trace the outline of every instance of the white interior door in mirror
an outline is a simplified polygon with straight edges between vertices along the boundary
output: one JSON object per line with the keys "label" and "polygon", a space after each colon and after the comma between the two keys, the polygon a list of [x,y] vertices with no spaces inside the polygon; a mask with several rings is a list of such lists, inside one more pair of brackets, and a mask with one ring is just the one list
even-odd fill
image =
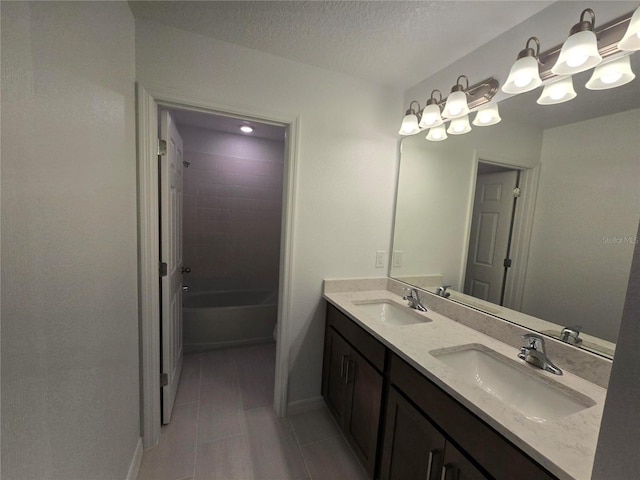
{"label": "white interior door in mirror", "polygon": [[161,277],[161,329],[162,335],[161,358],[162,372],[166,379],[166,385],[162,385],[162,423],[167,424],[170,420],[181,372],[183,355],[182,342],[182,232],[183,178],[183,141],[169,112],[163,111],[161,115],[161,138],[166,141],[166,155],[160,156],[160,191],[161,227],[161,262],[166,264],[166,275]]}
{"label": "white interior door in mirror", "polygon": [[504,261],[507,257],[514,202],[513,192],[517,184],[517,171],[504,172],[478,175],[477,179],[466,271],[464,293],[500,305],[505,273]]}

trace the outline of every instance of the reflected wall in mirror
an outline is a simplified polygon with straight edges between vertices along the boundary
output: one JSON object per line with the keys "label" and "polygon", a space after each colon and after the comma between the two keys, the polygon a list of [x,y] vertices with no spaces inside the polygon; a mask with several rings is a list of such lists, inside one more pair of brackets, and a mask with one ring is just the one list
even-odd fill
{"label": "reflected wall in mirror", "polygon": [[[591,91],[584,89],[590,71],[575,78],[577,98],[564,104],[545,106],[536,105],[539,90],[504,100],[500,104],[502,123],[440,142],[428,142],[423,133],[402,140],[390,277],[433,291],[439,286],[450,285],[451,299],[557,338],[565,327],[580,327],[579,346],[612,357],[619,328],[640,215],[640,80],[611,90]],[[492,206],[474,213],[474,201],[511,198],[504,215],[498,217]],[[489,279],[469,267],[495,265],[498,271]],[[640,53],[632,57],[633,70],[640,73]],[[506,221],[506,240],[500,240],[496,232]],[[506,169],[510,184],[497,182]],[[513,197],[513,181],[521,192]],[[505,267],[505,259],[510,259],[511,267]]]}

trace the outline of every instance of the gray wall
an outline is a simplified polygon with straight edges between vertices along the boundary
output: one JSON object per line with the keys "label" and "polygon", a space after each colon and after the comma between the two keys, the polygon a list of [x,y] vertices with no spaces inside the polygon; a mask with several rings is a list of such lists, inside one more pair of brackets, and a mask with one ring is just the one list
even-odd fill
{"label": "gray wall", "polygon": [[[619,335],[600,432],[593,471],[592,480],[632,479],[637,478],[640,471],[640,457],[637,452],[640,444],[640,415],[638,411],[640,404],[640,387],[638,383],[640,376],[640,307],[640,246],[636,244]],[[640,230],[636,238],[640,236]]]}
{"label": "gray wall", "polygon": [[184,216],[183,221],[184,243],[184,264],[193,269],[185,280],[191,291],[262,290],[278,291],[284,155],[284,142],[280,141],[218,131],[186,125],[178,127],[184,141],[184,158],[191,164],[184,172]]}
{"label": "gray wall", "polygon": [[2,2],[2,226],[2,342],[2,480],[116,480],[125,479],[139,438],[139,391],[137,297],[135,120],[134,83],[134,21],[126,2],[59,2]]}

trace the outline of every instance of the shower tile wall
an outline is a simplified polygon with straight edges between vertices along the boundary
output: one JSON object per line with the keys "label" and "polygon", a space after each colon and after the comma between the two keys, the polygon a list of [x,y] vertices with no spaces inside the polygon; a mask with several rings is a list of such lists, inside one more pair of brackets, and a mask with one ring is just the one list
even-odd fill
{"label": "shower tile wall", "polygon": [[184,159],[191,164],[185,171],[184,184],[184,216],[183,225],[185,266],[192,267],[192,273],[183,280],[192,292],[218,290],[257,289],[277,290],[278,283],[283,176],[284,142],[269,140],[185,126],[179,126],[184,142]]}

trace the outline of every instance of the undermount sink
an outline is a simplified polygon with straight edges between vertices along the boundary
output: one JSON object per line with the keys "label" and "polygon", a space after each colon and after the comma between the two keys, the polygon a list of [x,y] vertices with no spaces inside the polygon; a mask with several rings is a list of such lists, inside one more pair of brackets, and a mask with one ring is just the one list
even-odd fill
{"label": "undermount sink", "polygon": [[378,301],[358,302],[354,302],[358,309],[379,321],[389,325],[401,326],[429,322],[432,320],[412,310],[408,307],[403,307],[398,305],[391,301],[385,300],[376,300]]}
{"label": "undermount sink", "polygon": [[597,404],[592,399],[536,372],[532,367],[506,357],[480,344],[471,344],[430,351],[429,353],[455,371],[460,378],[481,388],[511,408],[521,413],[530,420],[541,423],[551,420],[563,418],[579,412]]}

